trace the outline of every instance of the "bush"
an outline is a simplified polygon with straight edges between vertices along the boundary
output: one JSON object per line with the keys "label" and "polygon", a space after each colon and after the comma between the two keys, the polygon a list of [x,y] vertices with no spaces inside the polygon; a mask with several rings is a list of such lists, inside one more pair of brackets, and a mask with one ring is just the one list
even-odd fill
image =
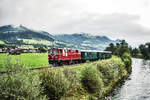
{"label": "bush", "polygon": [[104,62],[102,63],[97,64],[97,68],[102,74],[102,76],[104,84],[105,85],[107,86],[110,82],[112,80],[113,80],[114,77],[113,72],[113,71],[108,64],[109,63]]}
{"label": "bush", "polygon": [[82,74],[81,81],[81,82],[83,86],[89,93],[93,94],[98,97],[101,97],[103,89],[102,90],[103,85],[103,81],[102,81],[100,72],[95,68],[97,67],[88,66],[90,67],[87,67],[83,70],[81,74]]}
{"label": "bush", "polygon": [[121,58],[124,63],[125,63],[127,71],[130,73],[132,69],[131,65],[132,63],[131,55],[128,53],[124,53]]}
{"label": "bush", "polygon": [[44,94],[46,94],[49,98],[49,100],[60,100],[61,98],[62,97],[66,95],[69,89],[69,82],[65,77],[62,71],[59,70],[59,71],[53,69],[51,70],[43,70],[41,73],[40,78],[42,82],[42,84],[41,84],[44,88]]}
{"label": "bush", "polygon": [[88,100],[97,100],[97,98],[95,98],[95,97],[90,95],[88,98]]}
{"label": "bush", "polygon": [[33,74],[28,71],[28,70],[24,68],[24,65],[18,63],[14,64],[11,64],[9,60],[8,59],[8,63],[5,65],[7,68],[7,73],[4,75],[0,76],[0,99],[3,100],[46,100],[46,96],[42,96],[41,94],[42,88],[41,89],[40,84],[39,77],[35,75],[31,75]]}
{"label": "bush", "polygon": [[128,53],[124,53],[121,58],[127,67],[131,66],[132,62],[131,55]]}
{"label": "bush", "polygon": [[100,62],[102,63],[97,63],[97,68],[102,74],[102,78],[105,84],[105,86],[108,86],[112,80],[113,81],[115,82],[118,81],[120,79],[126,74],[125,65],[122,61],[122,60],[117,57],[113,57],[115,58],[108,60],[104,60]]}
{"label": "bush", "polygon": [[76,70],[67,68],[65,68],[64,71],[63,70],[65,76],[69,82],[69,90],[67,95],[70,96],[77,96],[82,95],[86,92],[85,91],[80,83],[80,80],[78,76],[76,75],[78,74]]}

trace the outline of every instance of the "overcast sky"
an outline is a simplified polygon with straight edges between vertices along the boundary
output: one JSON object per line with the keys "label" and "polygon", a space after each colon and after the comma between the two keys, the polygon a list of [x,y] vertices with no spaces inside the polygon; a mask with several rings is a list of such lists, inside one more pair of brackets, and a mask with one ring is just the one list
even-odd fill
{"label": "overcast sky", "polygon": [[144,43],[150,41],[150,0],[0,0],[0,26],[5,25],[11,24],[18,25],[22,24],[23,25],[36,30],[43,30],[54,34],[62,33],[66,33],[70,34],[71,33],[84,32],[91,33],[97,35],[105,35],[113,39],[125,39],[131,44],[135,44]]}

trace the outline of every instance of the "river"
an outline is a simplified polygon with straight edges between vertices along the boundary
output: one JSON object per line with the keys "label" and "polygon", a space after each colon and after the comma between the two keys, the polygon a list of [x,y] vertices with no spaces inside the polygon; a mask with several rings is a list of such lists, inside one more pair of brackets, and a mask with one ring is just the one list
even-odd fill
{"label": "river", "polygon": [[116,91],[114,96],[110,97],[113,99],[111,100],[150,100],[150,60],[148,61],[140,59],[137,59],[133,58],[132,61],[132,72],[128,79],[126,81],[122,86],[121,88],[117,89],[117,91]]}

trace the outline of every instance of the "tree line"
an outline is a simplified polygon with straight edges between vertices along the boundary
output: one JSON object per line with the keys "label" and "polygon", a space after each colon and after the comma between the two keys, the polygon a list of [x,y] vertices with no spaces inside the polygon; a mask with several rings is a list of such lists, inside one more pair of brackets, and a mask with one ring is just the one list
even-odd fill
{"label": "tree line", "polygon": [[115,43],[117,44],[110,43],[108,47],[106,47],[105,51],[111,51],[112,53],[113,54],[118,56],[122,56],[125,52],[129,54],[133,57],[137,58],[150,59],[150,42],[143,44],[139,45],[137,48],[133,48],[130,46],[128,44],[125,40],[123,40],[119,43]]}
{"label": "tree line", "polygon": [[119,43],[115,43],[117,44],[110,43],[108,47],[106,47],[105,51],[111,51],[113,55],[119,56],[125,64],[128,71],[129,73],[131,71],[131,67],[130,67],[132,63],[130,49],[127,42],[124,40],[123,40]]}
{"label": "tree line", "polygon": [[133,57],[146,59],[150,59],[150,42],[147,43],[139,45],[137,48],[130,48],[131,54]]}
{"label": "tree line", "polygon": [[116,55],[122,57],[124,53],[126,53],[130,54],[130,50],[128,44],[125,40],[123,40],[119,43],[115,43],[117,44],[110,43],[108,47],[106,47],[105,51],[111,51],[113,55]]}

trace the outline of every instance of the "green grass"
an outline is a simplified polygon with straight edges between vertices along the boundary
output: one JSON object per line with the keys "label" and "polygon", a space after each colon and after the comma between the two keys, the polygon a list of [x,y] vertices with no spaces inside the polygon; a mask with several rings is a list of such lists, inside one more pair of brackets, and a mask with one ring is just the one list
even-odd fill
{"label": "green grass", "polygon": [[2,66],[5,64],[10,57],[11,62],[14,64],[17,62],[20,62],[24,64],[28,67],[31,68],[35,68],[43,66],[48,66],[49,65],[48,62],[48,54],[46,53],[24,53],[20,55],[9,55],[5,53],[6,54],[0,54],[0,71],[4,71],[6,69]]}
{"label": "green grass", "polygon": [[32,45],[22,45],[17,47],[20,47],[18,48],[28,49],[31,48],[29,49],[34,49],[34,46]]}
{"label": "green grass", "polygon": [[51,42],[46,40],[42,40],[30,39],[17,39],[19,40],[23,40],[24,43],[31,44],[38,44],[49,45],[53,44]]}
{"label": "green grass", "polygon": [[0,40],[0,44],[6,44],[4,42]]}

